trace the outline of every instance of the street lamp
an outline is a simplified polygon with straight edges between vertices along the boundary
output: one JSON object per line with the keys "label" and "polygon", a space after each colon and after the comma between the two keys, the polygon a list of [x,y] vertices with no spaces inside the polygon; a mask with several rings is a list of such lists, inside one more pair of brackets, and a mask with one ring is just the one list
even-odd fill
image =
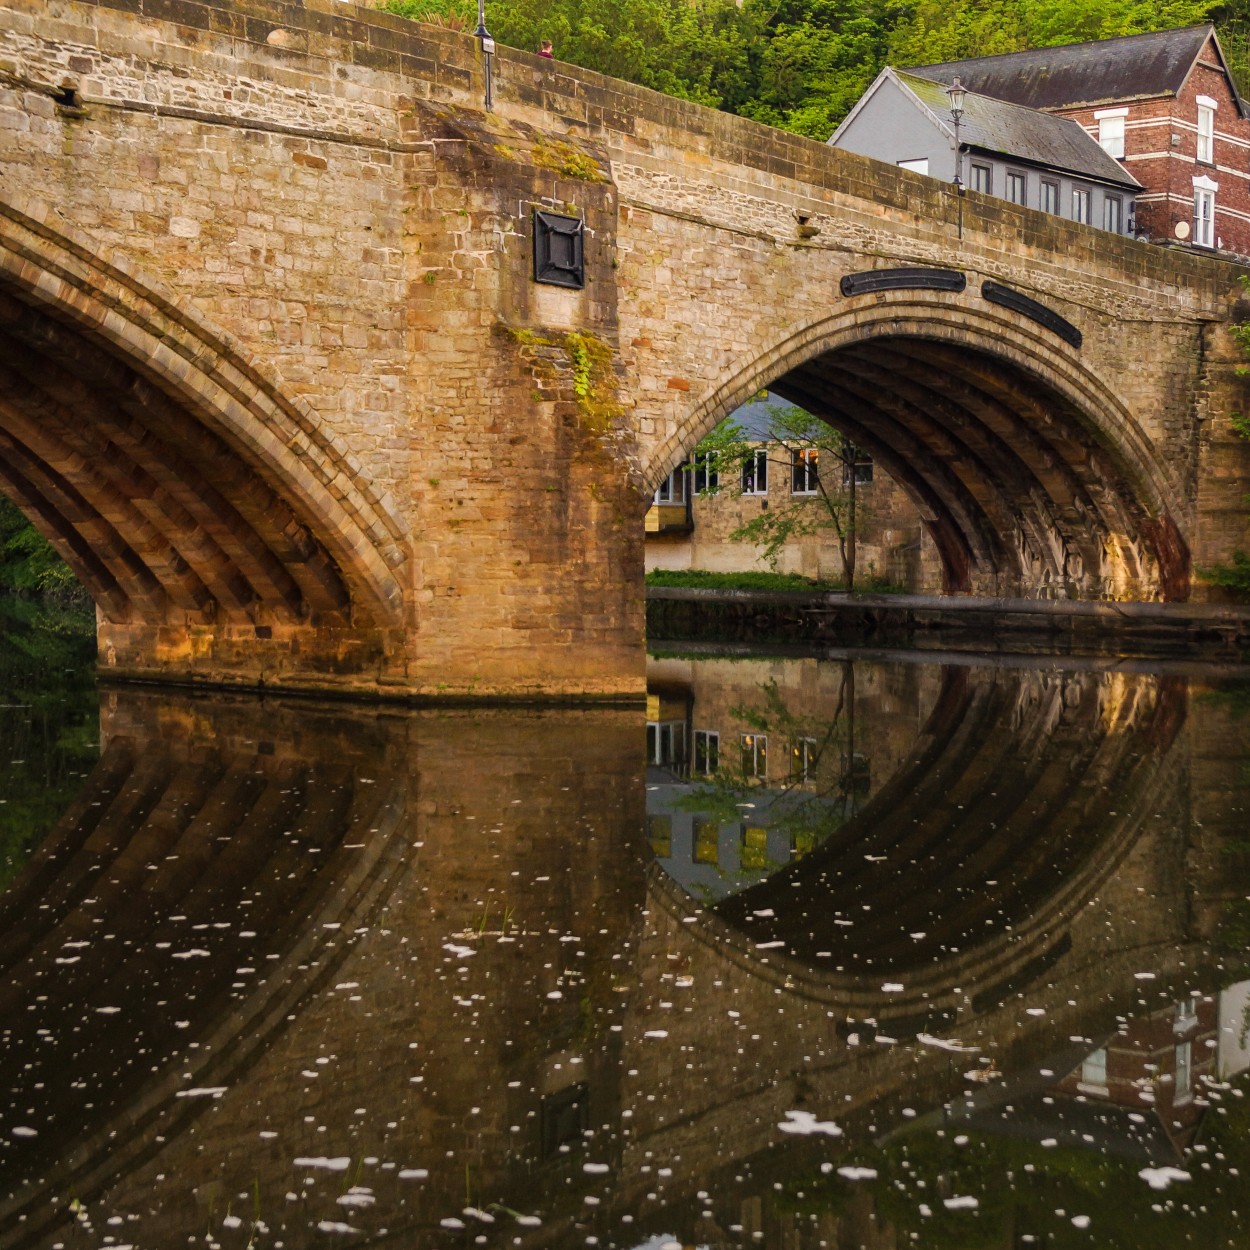
{"label": "street lamp", "polygon": [[953,183],[959,200],[958,211],[958,237],[962,240],[962,196],[964,191],[962,175],[962,158],[960,138],[960,126],[963,114],[966,90],[961,84],[959,76],[955,76],[950,86],[944,89],[948,97],[950,112],[954,128],[955,163]]}
{"label": "street lamp", "polygon": [[489,111],[492,107],[492,59],[495,52],[495,41],[486,28],[485,19],[485,0],[478,0],[478,21],[474,35],[479,40],[484,57],[485,71],[485,108]]}

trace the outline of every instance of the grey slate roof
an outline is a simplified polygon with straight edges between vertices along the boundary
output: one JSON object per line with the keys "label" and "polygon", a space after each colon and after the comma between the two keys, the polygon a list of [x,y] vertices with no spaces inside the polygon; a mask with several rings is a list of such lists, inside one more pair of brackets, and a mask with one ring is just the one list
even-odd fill
{"label": "grey slate roof", "polygon": [[[992,153],[1130,189],[1140,189],[1141,184],[1112,157],[1075,121],[971,91],[966,96],[960,130],[960,142],[966,147]],[[951,128],[949,101],[942,83],[907,72],[887,69],[906,90],[911,92],[947,129]]]}
{"label": "grey slate roof", "polygon": [[[947,85],[956,74],[967,89],[1038,110],[1100,105],[1177,94],[1214,29],[1210,24],[1173,30],[912,67],[906,72]],[[1246,110],[1238,98],[1243,117]]]}

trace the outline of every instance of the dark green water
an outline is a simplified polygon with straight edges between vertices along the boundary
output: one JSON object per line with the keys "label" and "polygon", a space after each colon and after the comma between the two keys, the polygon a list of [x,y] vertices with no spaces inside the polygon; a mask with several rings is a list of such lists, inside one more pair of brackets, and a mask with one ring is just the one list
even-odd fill
{"label": "dark green water", "polygon": [[795,1247],[1234,1247],[1250,1245],[1250,910],[1250,683],[1237,671],[999,657],[942,664],[905,656],[652,658],[648,710],[402,710],[113,688],[97,703],[88,671],[50,641],[7,625],[0,836],[10,875],[0,906],[0,1246]]}

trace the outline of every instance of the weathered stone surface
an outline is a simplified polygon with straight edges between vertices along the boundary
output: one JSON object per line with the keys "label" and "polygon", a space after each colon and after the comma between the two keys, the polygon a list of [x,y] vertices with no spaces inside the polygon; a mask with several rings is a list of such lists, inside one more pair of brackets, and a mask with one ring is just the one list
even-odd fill
{"label": "weathered stone surface", "polygon": [[[917,503],[940,552],[946,590],[1047,597],[1141,599],[1205,597],[1200,571],[1250,541],[1244,506],[1250,457],[1226,424],[1242,398],[1231,337],[1240,270],[1211,258],[1147,246],[970,194],[960,207],[942,184],[641,89],[504,49],[495,60],[495,112],[484,112],[482,66],[472,39],[338,3],[0,0],[0,482],[70,559],[101,605],[101,659],[117,673],[417,695],[639,695],[642,688],[642,516],[650,488],[722,417],[765,384],[825,415],[873,453]],[[578,292],[533,283],[529,220],[536,206],[585,218],[587,285]],[[843,275],[896,266],[942,266],[966,273],[965,292],[901,290],[843,298]],[[1081,347],[980,294],[989,279],[1042,303],[1081,331]]]}

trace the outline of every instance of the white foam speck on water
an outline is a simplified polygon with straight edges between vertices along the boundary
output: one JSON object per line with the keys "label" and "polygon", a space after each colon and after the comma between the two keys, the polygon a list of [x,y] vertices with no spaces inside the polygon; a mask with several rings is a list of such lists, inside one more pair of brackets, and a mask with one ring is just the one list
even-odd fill
{"label": "white foam speck on water", "polygon": [[10,1130],[10,1135],[14,1137],[27,1138],[38,1136],[37,1130],[28,1126],[16,1126]]}
{"label": "white foam speck on water", "polygon": [[1187,1181],[1191,1179],[1189,1174],[1183,1170],[1167,1166],[1141,1169],[1138,1174],[1152,1189],[1161,1190],[1168,1188],[1175,1181]]}
{"label": "white foam speck on water", "polygon": [[197,1087],[186,1090],[177,1091],[176,1097],[203,1097],[220,1098],[226,1091],[228,1087],[222,1086],[215,1087]]}
{"label": "white foam speck on water", "polygon": [[589,1174],[603,1174],[609,1172],[609,1165],[601,1163],[588,1162],[583,1165],[583,1172]]}
{"label": "white foam speck on water", "polygon": [[317,1229],[322,1232],[341,1234],[355,1234],[362,1231],[343,1222],[325,1220],[321,1220],[317,1225]]}
{"label": "white foam speck on water", "polygon": [[837,1137],[842,1135],[842,1131],[833,1121],[820,1121],[813,1113],[801,1110],[790,1110],[785,1113],[788,1118],[777,1126],[783,1132],[796,1135],[813,1135],[820,1134]]}
{"label": "white foam speck on water", "polygon": [[298,1157],[293,1160],[294,1167],[317,1168],[339,1172],[346,1171],[351,1161],[349,1157],[335,1157],[318,1156],[314,1157]]}
{"label": "white foam speck on water", "polygon": [[668,1034],[667,1030],[650,1030],[645,1032],[644,1033],[644,1038],[662,1039],[667,1038]]}
{"label": "white foam speck on water", "polygon": [[943,1205],[949,1210],[969,1210],[976,1209],[979,1205],[978,1199],[972,1196],[966,1195],[960,1195],[948,1199],[944,1199]]}
{"label": "white foam speck on water", "polygon": [[399,1179],[411,1180],[428,1178],[428,1170],[421,1168],[406,1168],[398,1171],[397,1175]]}
{"label": "white foam speck on water", "polygon": [[976,1053],[980,1048],[974,1045],[968,1045],[956,1040],[941,1039],[926,1033],[917,1034],[917,1039],[921,1044],[959,1053]]}
{"label": "white foam speck on water", "polygon": [[845,1166],[837,1168],[837,1174],[849,1180],[875,1179],[878,1175],[877,1169],[854,1166]]}
{"label": "white foam speck on water", "polygon": [[172,957],[178,959],[186,959],[204,957],[209,957],[210,952],[198,948],[194,948],[189,950],[181,952],[174,952]]}

